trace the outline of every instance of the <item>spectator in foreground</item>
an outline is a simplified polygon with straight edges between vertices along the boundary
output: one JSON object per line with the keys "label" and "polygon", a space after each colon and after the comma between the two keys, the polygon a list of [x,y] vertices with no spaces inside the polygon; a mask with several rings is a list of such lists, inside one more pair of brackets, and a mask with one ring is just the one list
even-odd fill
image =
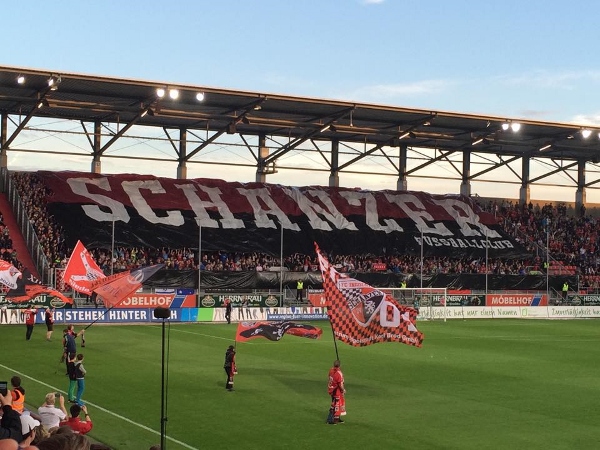
{"label": "spectator in foreground", "polygon": [[65,406],[65,397],[58,392],[59,404],[58,409],[55,404],[57,394],[53,392],[46,395],[44,404],[38,408],[38,413],[40,417],[41,424],[48,430],[59,426],[61,421],[66,420],[68,415]]}
{"label": "spectator in foreground", "polygon": [[22,414],[24,410],[25,398],[25,391],[21,384],[21,378],[18,376],[13,376],[11,379],[11,384],[13,388],[10,393],[12,397],[12,409],[21,414]]}
{"label": "spectator in foreground", "polygon": [[12,407],[12,397],[11,392],[7,392],[6,396],[0,393],[0,403],[2,407],[2,417],[0,421],[0,440],[7,439],[14,439],[17,443],[22,441],[22,429],[20,415]]}
{"label": "spectator in foreground", "polygon": [[[73,404],[70,408],[70,416],[67,420],[60,423],[60,426],[67,425],[76,433],[82,434],[86,434],[93,429],[93,424],[87,410],[87,406],[81,406],[77,404]],[[81,421],[79,416],[83,410],[85,420]]]}

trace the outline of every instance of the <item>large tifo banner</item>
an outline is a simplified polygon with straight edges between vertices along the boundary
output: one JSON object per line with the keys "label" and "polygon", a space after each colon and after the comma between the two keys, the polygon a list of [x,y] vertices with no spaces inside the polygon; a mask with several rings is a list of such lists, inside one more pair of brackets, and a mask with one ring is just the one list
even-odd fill
{"label": "large tifo banner", "polygon": [[286,254],[297,252],[313,254],[315,241],[325,250],[339,253],[392,252],[420,255],[422,242],[426,255],[484,256],[487,248],[489,257],[519,257],[525,254],[522,247],[502,230],[493,215],[483,211],[468,197],[456,195],[431,195],[426,193],[388,190],[380,191],[315,186],[295,187],[261,183],[242,183],[211,179],[174,179],[132,174],[106,175],[77,172],[60,172],[38,171],[38,175],[51,193],[46,199],[50,213],[60,222],[69,245],[74,245],[79,238],[89,248],[111,246],[113,224],[116,245],[181,248],[186,247],[197,248],[201,238],[203,250],[228,250],[280,254],[282,236]]}

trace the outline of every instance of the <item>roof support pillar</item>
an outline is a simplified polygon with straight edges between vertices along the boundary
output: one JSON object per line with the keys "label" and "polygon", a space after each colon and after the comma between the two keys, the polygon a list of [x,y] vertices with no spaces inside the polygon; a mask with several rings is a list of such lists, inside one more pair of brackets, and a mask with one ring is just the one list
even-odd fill
{"label": "roof support pillar", "polygon": [[0,168],[7,168],[7,149],[5,145],[7,137],[8,113],[4,112],[0,116],[0,149],[1,147],[0,156]]}
{"label": "roof support pillar", "polygon": [[407,173],[407,150],[408,148],[406,144],[404,144],[399,146],[399,171],[397,183],[396,190],[401,191],[405,191],[408,189],[406,171]]}
{"label": "roof support pillar", "polygon": [[329,180],[329,187],[339,187],[339,141],[334,139],[331,143],[331,166]]}
{"label": "roof support pillar", "polygon": [[462,179],[460,187],[460,194],[464,196],[471,196],[470,172],[471,152],[470,150],[463,150],[462,173]]}
{"label": "roof support pillar", "polygon": [[176,177],[178,179],[187,179],[187,129],[182,127],[179,131],[180,131],[179,144],[179,153],[177,170]]}
{"label": "roof support pillar", "polygon": [[99,174],[101,173],[101,130],[101,122],[97,120],[94,124],[93,158],[91,166],[91,172]]}
{"label": "roof support pillar", "polygon": [[258,155],[256,176],[255,181],[261,183],[265,183],[267,174],[265,161],[269,155],[269,149],[266,145],[266,135],[262,134],[258,136]]}
{"label": "roof support pillar", "polygon": [[585,160],[578,160],[578,174],[577,189],[575,199],[575,206],[577,211],[581,211],[582,207],[586,205],[586,198],[585,179],[586,173],[585,168],[586,164]]}
{"label": "roof support pillar", "polygon": [[521,178],[522,182],[519,194],[519,204],[530,204],[530,187],[529,183],[530,167],[530,160],[529,156],[522,156],[522,173]]}

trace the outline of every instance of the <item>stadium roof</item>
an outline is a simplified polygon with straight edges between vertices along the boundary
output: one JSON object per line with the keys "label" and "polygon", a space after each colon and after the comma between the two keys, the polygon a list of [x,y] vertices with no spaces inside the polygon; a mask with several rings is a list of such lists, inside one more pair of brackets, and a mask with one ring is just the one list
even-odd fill
{"label": "stadium roof", "polygon": [[[545,122],[439,111],[432,111],[362,103],[213,88],[209,87],[115,78],[7,67],[0,67],[0,114],[19,115],[20,120],[14,133],[4,138],[3,148],[9,148],[14,139],[32,117],[64,119],[96,123],[119,123],[123,125],[120,134],[133,125],[161,127],[165,129],[208,130],[215,134],[208,141],[227,134],[286,137],[286,143],[270,153],[265,162],[270,163],[308,140],[321,140],[359,143],[369,147],[356,160],[386,147],[402,147],[436,149],[439,155],[422,166],[441,160],[456,152],[472,152],[495,155],[503,158],[494,168],[521,157],[544,158],[597,163],[600,159],[600,140],[598,131],[574,124]],[[99,155],[120,135],[116,135],[95,152]],[[202,145],[185,156],[189,158],[202,149]],[[177,90],[179,95],[176,99],[170,97],[171,90]],[[25,77],[22,85],[17,82],[18,76]],[[161,98],[157,93],[157,89],[165,90]],[[203,94],[202,102],[197,99],[197,93]],[[513,131],[517,123],[521,126],[517,132]]]}

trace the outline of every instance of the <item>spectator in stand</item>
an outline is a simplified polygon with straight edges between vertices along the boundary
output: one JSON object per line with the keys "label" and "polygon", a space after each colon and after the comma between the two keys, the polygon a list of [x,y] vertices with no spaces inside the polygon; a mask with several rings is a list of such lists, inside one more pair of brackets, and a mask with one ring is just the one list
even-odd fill
{"label": "spectator in stand", "polygon": [[40,450],[91,450],[91,444],[88,438],[81,433],[76,433],[72,432],[70,433],[62,433],[54,434],[45,439],[44,439],[37,444],[37,448]]}
{"label": "spectator in stand", "polygon": [[[68,414],[65,408],[65,397],[59,393],[52,392],[47,394],[45,398],[45,402],[38,409],[38,413],[42,425],[48,430],[59,426],[61,421],[66,420]],[[57,394],[59,401],[59,406],[58,409],[55,405]]]}
{"label": "spectator in stand", "polygon": [[25,398],[25,389],[21,385],[21,378],[18,376],[13,376],[10,381],[12,388],[10,392],[12,399],[12,409],[21,414],[24,412]]}
{"label": "spectator in stand", "polygon": [[[77,404],[73,404],[70,408],[70,416],[67,420],[60,423],[61,426],[68,425],[75,433],[84,434],[88,433],[93,427],[93,423],[88,413],[86,405],[81,406]],[[82,422],[79,417],[82,411],[84,414],[84,419]]]}
{"label": "spectator in stand", "polygon": [[0,421],[0,439],[13,439],[18,443],[22,441],[22,429],[20,417],[20,414],[12,408],[12,397],[10,391],[5,394],[0,393],[0,404],[2,407],[2,417]]}

